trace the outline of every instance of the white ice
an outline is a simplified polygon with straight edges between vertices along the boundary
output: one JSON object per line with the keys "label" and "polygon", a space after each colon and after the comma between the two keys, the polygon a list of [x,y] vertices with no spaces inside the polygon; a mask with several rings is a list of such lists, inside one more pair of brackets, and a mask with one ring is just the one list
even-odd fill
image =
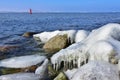
{"label": "white ice", "polygon": [[71,70],[68,69],[68,70],[64,72],[65,74],[68,78],[70,80],[78,69],[76,68],[75,70],[75,68]]}
{"label": "white ice", "polygon": [[76,42],[80,42],[86,38],[89,34],[91,32],[83,30],[78,30],[76,34],[75,41]]}
{"label": "white ice", "polygon": [[67,48],[65,49],[63,49],[55,54],[51,57],[51,61],[56,69],[57,70],[62,65],[60,64],[63,60],[65,66],[66,65],[67,65],[73,61],[73,62],[74,63],[69,66],[77,64],[77,65],[79,68],[84,61],[84,65],[85,64],[87,59],[89,61],[93,60],[97,60],[110,62],[114,61],[117,62],[120,58],[120,24],[112,23],[110,23],[92,31],[88,36],[88,37],[80,42],[73,44]]}
{"label": "white ice", "polygon": [[35,55],[30,55],[26,56],[14,57],[6,59],[0,61],[0,67],[4,67],[13,68],[21,68],[30,67],[30,66],[38,64],[44,61],[46,58],[45,56]]}
{"label": "white ice", "polygon": [[69,80],[119,80],[119,73],[117,68],[113,65],[103,61],[102,62],[98,61],[92,61],[90,62],[78,69],[76,73],[73,75],[72,79]]}
{"label": "white ice", "polygon": [[36,69],[35,73],[17,73],[5,75],[0,76],[0,80],[39,80],[43,78],[47,78],[44,76],[47,76],[46,72],[47,74],[46,70],[47,71],[48,60],[46,59],[42,65]]}

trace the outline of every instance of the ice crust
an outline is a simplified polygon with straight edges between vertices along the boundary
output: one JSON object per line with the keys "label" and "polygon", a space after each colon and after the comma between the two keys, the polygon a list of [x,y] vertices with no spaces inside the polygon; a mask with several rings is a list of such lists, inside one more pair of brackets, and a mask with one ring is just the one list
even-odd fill
{"label": "ice crust", "polygon": [[75,39],[76,30],[67,30],[63,31],[55,30],[57,31],[48,32],[44,32],[37,34],[33,35],[34,38],[39,38],[40,41],[44,43],[51,39],[53,37],[57,35],[62,35],[67,34],[68,35],[68,39],[69,39],[71,43],[73,43]]}
{"label": "ice crust", "polygon": [[44,61],[46,58],[45,56],[35,55],[30,55],[26,56],[14,57],[6,59],[0,61],[0,67],[14,68],[23,68],[30,67],[30,66],[38,64]]}
{"label": "ice crust", "polygon": [[0,80],[39,80],[43,78],[46,78],[47,73],[46,75],[47,72],[48,74],[47,69],[48,63],[48,59],[46,59],[42,65],[36,69],[35,73],[17,73],[5,75],[0,76]]}
{"label": "ice crust", "polygon": [[86,64],[86,61],[96,60],[105,61],[113,63],[118,61],[120,58],[120,40],[119,42],[120,38],[120,24],[114,23],[110,23],[108,24],[103,26],[99,28],[94,30],[83,40],[81,42],[75,43],[67,48],[65,49],[63,49],[58,52],[51,57],[51,61],[54,66],[54,67],[57,71],[60,67],[61,66],[61,62],[64,62],[64,67],[69,64],[68,69],[70,66],[74,66],[76,63],[78,68],[79,67],[80,67],[82,63]]}
{"label": "ice crust", "polygon": [[103,61],[102,62],[98,61],[92,61],[88,63],[83,66],[77,70],[73,76],[70,80],[119,80],[119,73],[117,68],[113,65]]}
{"label": "ice crust", "polygon": [[86,38],[89,34],[91,32],[83,30],[78,30],[76,34],[75,41],[76,42],[80,42]]}

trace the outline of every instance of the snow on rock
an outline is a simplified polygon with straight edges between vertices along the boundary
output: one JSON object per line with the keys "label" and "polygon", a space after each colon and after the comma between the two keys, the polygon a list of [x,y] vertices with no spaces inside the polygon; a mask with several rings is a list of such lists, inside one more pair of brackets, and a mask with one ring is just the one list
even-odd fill
{"label": "snow on rock", "polygon": [[12,74],[4,75],[0,76],[0,80],[40,80],[40,76],[38,74],[36,75],[33,73],[15,73],[17,74]]}
{"label": "snow on rock", "polygon": [[98,61],[92,61],[90,62],[78,69],[76,73],[73,75],[72,79],[69,80],[119,80],[119,73],[116,67],[113,65],[103,61],[102,62]]}
{"label": "snow on rock", "polygon": [[76,30],[69,30],[63,31],[55,30],[57,31],[48,32],[44,32],[37,34],[36,34],[32,36],[36,39],[37,38],[38,40],[38,37],[40,41],[44,43],[51,39],[53,37],[57,35],[62,35],[67,34],[68,35],[68,39],[70,39],[71,43],[73,43],[75,38]]}
{"label": "snow on rock", "polygon": [[81,44],[82,46],[82,43],[75,43],[77,44],[73,44],[69,47],[65,49],[63,49],[58,52],[51,57],[51,61],[54,67],[54,69],[58,70],[60,68],[62,61],[64,64],[64,68],[66,69],[67,68],[71,68],[72,65],[72,68],[76,66],[77,64],[77,67],[80,67],[82,62],[85,63],[86,63],[87,58],[88,60],[88,55],[87,54],[82,52],[82,47],[84,46],[80,47]]}
{"label": "snow on rock", "polygon": [[55,36],[61,32],[58,30],[55,31],[51,32],[44,32],[37,34],[33,35],[34,38],[36,39],[36,38],[40,40],[40,41],[45,43],[46,42],[51,38]]}
{"label": "snow on rock", "polygon": [[47,74],[47,70],[48,60],[47,58],[42,65],[36,69],[35,73],[19,73],[4,75],[0,76],[0,80],[39,80],[43,79],[47,77],[46,72]]}
{"label": "snow on rock", "polygon": [[113,55],[114,57],[115,53],[114,48],[109,42],[105,41],[98,41],[98,42],[92,45],[92,46],[88,51],[90,55],[89,60],[103,60],[109,62]]}
{"label": "snow on rock", "polygon": [[75,42],[79,42],[83,40],[88,36],[90,32],[83,30],[78,30],[76,34],[75,41]]}
{"label": "snow on rock", "polygon": [[42,77],[47,75],[48,73],[48,68],[47,70],[48,66],[48,64],[49,62],[47,58],[42,65],[36,69],[35,74],[40,74],[38,75]]}
{"label": "snow on rock", "polygon": [[68,70],[64,72],[65,74],[68,78],[70,80],[78,69],[75,69],[75,68],[71,70]]}
{"label": "snow on rock", "polygon": [[85,65],[87,59],[88,60],[101,60],[113,63],[117,62],[120,58],[120,24],[112,23],[105,25],[99,28],[94,30],[90,33],[88,37],[80,42],[74,44],[65,49],[63,49],[55,54],[51,57],[51,61],[56,69],[57,70],[61,66],[61,62],[64,62],[64,66],[68,65],[68,67],[69,67],[68,63],[69,64],[74,66],[76,63],[78,68],[79,67],[84,63]]}
{"label": "snow on rock", "polygon": [[30,55],[26,56],[14,57],[13,58],[5,59],[0,61],[0,67],[4,67],[13,68],[21,68],[30,67],[30,66],[38,64],[44,61],[46,58],[45,56],[35,55]]}
{"label": "snow on rock", "polygon": [[112,24],[108,24],[100,28],[95,30],[92,32],[91,33],[84,41],[85,44],[87,44],[86,51],[88,51],[89,54],[90,52],[90,59],[94,60],[98,59],[97,60],[99,59],[100,61],[101,59],[107,61],[112,61],[109,59],[113,59],[117,60],[120,59],[120,40],[119,42],[120,38],[120,24],[110,23]]}

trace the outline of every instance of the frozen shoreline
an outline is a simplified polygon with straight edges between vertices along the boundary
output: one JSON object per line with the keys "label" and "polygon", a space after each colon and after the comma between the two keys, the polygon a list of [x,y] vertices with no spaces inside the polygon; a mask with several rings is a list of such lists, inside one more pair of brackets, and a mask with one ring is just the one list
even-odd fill
{"label": "frozen shoreline", "polygon": [[[115,80],[119,80],[120,62],[120,24],[114,23],[110,23],[101,27],[90,32],[89,31],[81,30],[69,30],[59,31],[59,30],[51,32],[44,32],[37,34],[33,35],[33,36],[38,42],[38,38],[40,43],[41,42],[45,43],[49,41],[52,38],[58,35],[63,35],[67,34],[67,37],[71,44],[71,45],[64,49],[62,49],[59,51],[53,54],[52,55],[50,58],[50,62],[52,62],[48,64],[54,65],[53,66],[52,68],[59,72],[60,68],[66,74],[69,79],[70,80],[87,80],[85,79],[91,80],[95,78],[97,79],[95,80],[110,80],[108,79]],[[1,65],[4,67],[13,67],[12,62],[13,64],[16,58],[16,66],[15,67],[21,66],[24,67],[24,65],[29,64],[33,57],[34,59],[32,63],[37,62],[36,60],[39,60],[40,57],[37,57],[33,56],[28,59],[27,58],[23,56],[24,60],[22,60],[22,58],[23,57],[13,58],[15,57],[3,61],[3,62],[5,61],[5,65],[3,64]],[[45,68],[46,69],[41,73],[47,73],[45,71],[47,71],[48,63],[49,62],[46,62],[43,68]],[[10,79],[10,76],[15,77],[13,76],[17,74],[12,75],[12,73],[9,77],[9,75],[7,75]],[[65,68],[70,72],[67,72],[63,69]],[[22,65],[21,61],[23,61],[24,64]],[[110,75],[111,72],[113,72],[113,76],[112,74]],[[78,76],[79,73],[82,76]],[[101,74],[106,74],[106,76],[105,76]],[[46,57],[44,57],[43,61]],[[18,64],[20,65],[17,66],[17,63]],[[72,68],[73,70],[69,70]],[[98,71],[100,68],[100,72]],[[84,78],[82,77],[84,74]],[[1,61],[0,63],[2,63],[2,60]],[[75,68],[77,69],[74,70],[74,68]],[[94,73],[94,75],[91,74]],[[88,76],[91,75],[91,77]],[[18,63],[17,61],[18,58]],[[59,42],[58,44],[60,44]],[[62,68],[61,66],[62,64]],[[105,73],[104,71],[105,69]],[[97,71],[99,72],[96,72]]]}

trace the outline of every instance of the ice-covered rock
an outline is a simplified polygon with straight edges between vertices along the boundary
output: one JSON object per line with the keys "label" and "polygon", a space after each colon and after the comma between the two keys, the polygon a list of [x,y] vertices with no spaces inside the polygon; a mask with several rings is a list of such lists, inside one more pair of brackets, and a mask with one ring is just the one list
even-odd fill
{"label": "ice-covered rock", "polygon": [[86,38],[89,34],[91,32],[83,30],[78,30],[76,34],[75,41],[76,42],[80,42]]}
{"label": "ice-covered rock", "polygon": [[46,58],[45,56],[35,55],[30,55],[26,56],[14,57],[7,59],[1,60],[0,63],[0,67],[4,67],[13,68],[23,68],[30,67],[30,66],[38,64],[44,61]]}
{"label": "ice-covered rock", "polygon": [[5,75],[0,76],[0,80],[39,80],[43,79],[47,77],[47,73],[46,75],[47,71],[46,73],[47,69],[48,61],[47,58],[42,65],[36,69],[35,73],[18,73]]}
{"label": "ice-covered rock", "polygon": [[39,39],[40,41],[45,43],[46,42],[51,38],[55,36],[61,32],[58,30],[51,32],[44,32],[37,34],[36,34],[32,36],[36,39]]}
{"label": "ice-covered rock", "polygon": [[18,73],[14,74],[4,75],[0,76],[0,80],[40,80],[40,76],[38,74],[36,75],[33,73]]}
{"label": "ice-covered rock", "polygon": [[71,70],[68,70],[64,72],[68,78],[70,80],[78,69],[76,68],[75,70],[75,68]]}
{"label": "ice-covered rock", "polygon": [[[100,61],[101,59],[107,61],[112,61],[109,59],[113,59],[117,60],[120,59],[120,40],[119,42],[120,38],[120,24],[114,24],[110,23],[112,24],[108,24],[100,28],[95,30],[92,32],[91,33],[84,41],[85,44],[87,44],[86,51],[88,51],[90,54],[90,59],[94,60],[98,59],[97,60],[99,59]],[[97,56],[98,55],[100,56]]]}
{"label": "ice-covered rock", "polygon": [[91,61],[93,62],[90,62],[78,69],[77,71],[70,80],[119,80],[119,73],[117,68],[113,65],[103,61],[104,62],[95,61]]}
{"label": "ice-covered rock", "polygon": [[69,68],[73,67],[71,68],[76,67],[77,64],[77,67],[80,67],[82,63],[86,63],[86,62],[88,58],[88,57],[87,53],[82,52],[82,48],[85,48],[82,46],[83,47],[79,47],[84,44],[80,43],[75,43],[77,44],[73,44],[69,47],[65,49],[63,49],[58,52],[51,57],[51,61],[54,67],[54,69],[58,70],[60,67],[63,61],[64,67],[65,69]]}
{"label": "ice-covered rock", "polygon": [[92,45],[92,46],[88,51],[90,55],[89,60],[104,60],[105,61],[115,63],[110,60],[114,59],[115,53],[116,53],[113,46],[111,46],[113,45],[106,41],[98,41],[98,42]]}
{"label": "ice-covered rock", "polygon": [[61,64],[61,62],[64,62],[64,66],[68,66],[72,64],[72,65],[77,64],[79,68],[80,66],[83,62],[86,63],[86,60],[101,60],[113,63],[115,62],[116,63],[120,58],[120,24],[112,23],[110,23],[92,31],[88,36],[88,37],[80,42],[74,44],[65,49],[62,50],[58,52],[51,57],[51,62],[53,63],[54,67],[54,68],[59,69],[59,68]]}
{"label": "ice-covered rock", "polygon": [[43,66],[38,67],[35,72],[35,74],[38,74],[42,77],[48,74],[48,68],[47,70],[48,66],[48,62],[49,62],[47,58],[42,65]]}
{"label": "ice-covered rock", "polygon": [[39,40],[44,43],[46,42],[53,37],[57,35],[62,35],[67,34],[68,35],[68,39],[70,39],[71,43],[73,43],[75,38],[76,30],[69,30],[63,31],[55,30],[57,31],[48,32],[44,32],[37,34],[36,34],[32,36],[36,39],[40,39]]}

